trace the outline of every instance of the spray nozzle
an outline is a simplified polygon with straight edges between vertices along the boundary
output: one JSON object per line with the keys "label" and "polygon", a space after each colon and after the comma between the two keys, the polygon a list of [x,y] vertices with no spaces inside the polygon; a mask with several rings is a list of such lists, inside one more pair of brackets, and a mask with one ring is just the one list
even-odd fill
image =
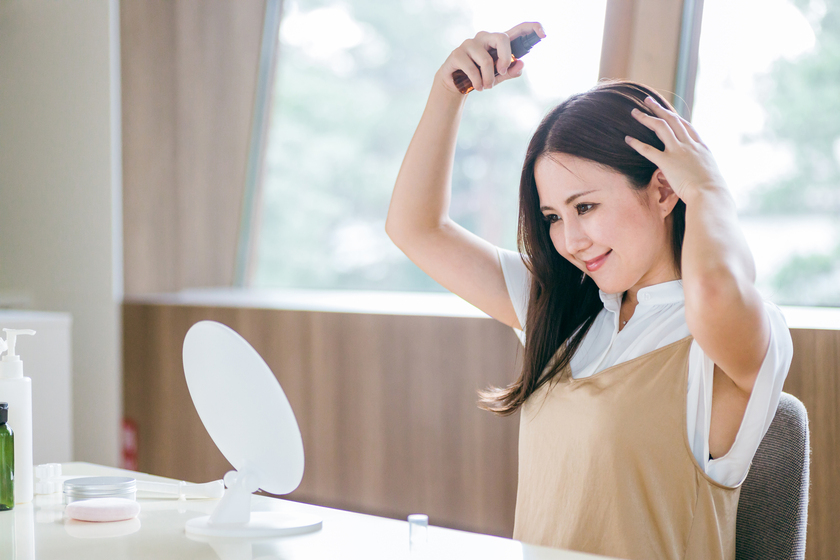
{"label": "spray nozzle", "polygon": [[18,361],[21,359],[15,354],[16,341],[17,335],[34,335],[36,331],[29,329],[12,329],[5,328],[1,329],[6,333],[6,340],[0,339],[0,354],[6,350],[8,354],[2,357],[2,361]]}

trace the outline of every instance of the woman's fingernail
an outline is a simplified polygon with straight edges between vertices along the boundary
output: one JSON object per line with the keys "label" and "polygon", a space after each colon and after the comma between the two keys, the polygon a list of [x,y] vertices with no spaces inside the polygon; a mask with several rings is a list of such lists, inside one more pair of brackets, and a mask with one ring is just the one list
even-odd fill
{"label": "woman's fingernail", "polygon": [[649,97],[646,97],[645,102],[652,105],[658,105],[658,104],[655,99],[654,100],[651,96],[647,96]]}

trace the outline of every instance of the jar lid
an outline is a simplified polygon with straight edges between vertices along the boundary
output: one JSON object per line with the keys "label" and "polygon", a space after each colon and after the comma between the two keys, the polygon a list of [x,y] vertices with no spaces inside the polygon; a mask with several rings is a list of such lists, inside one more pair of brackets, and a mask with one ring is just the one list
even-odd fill
{"label": "jar lid", "polygon": [[129,477],[85,477],[66,480],[63,485],[63,490],[65,495],[80,498],[90,498],[114,496],[136,492],[136,479]]}

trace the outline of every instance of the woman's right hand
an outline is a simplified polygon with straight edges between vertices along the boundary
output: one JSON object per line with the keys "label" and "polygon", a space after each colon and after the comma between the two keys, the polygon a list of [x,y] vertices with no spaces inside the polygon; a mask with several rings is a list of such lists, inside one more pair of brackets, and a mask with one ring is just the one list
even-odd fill
{"label": "woman's right hand", "polygon": [[[510,43],[512,39],[535,32],[542,38],[546,36],[539,22],[526,22],[513,27],[505,33],[492,33],[481,31],[473,38],[465,41],[451,53],[437,73],[436,79],[440,81],[446,89],[457,94],[461,94],[454,82],[452,74],[458,70],[463,71],[478,91],[489,89],[498,84],[509,79],[519,77],[522,73],[524,65],[521,59],[510,65],[511,51]],[[488,51],[493,47],[497,52],[497,61],[494,61]]]}

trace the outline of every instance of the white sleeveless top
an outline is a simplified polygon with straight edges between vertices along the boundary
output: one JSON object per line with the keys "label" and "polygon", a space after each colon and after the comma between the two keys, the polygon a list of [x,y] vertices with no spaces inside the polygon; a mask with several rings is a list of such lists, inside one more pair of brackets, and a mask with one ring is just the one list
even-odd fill
{"label": "white sleeveless top", "polygon": [[[690,348],[687,395],[687,435],[694,457],[707,475],[718,483],[728,486],[738,486],[746,476],[753,457],[775,414],[782,389],[793,355],[792,339],[781,310],[771,302],[764,301],[771,329],[769,346],[755,382],[741,425],[731,449],[722,457],[709,460],[709,438],[714,365],[695,340]],[[638,304],[626,326],[619,332],[619,316],[622,294],[599,293],[604,306],[570,362],[572,378],[579,379],[673,343],[690,335],[685,319],[684,296],[681,279],[639,289]],[[498,253],[508,291],[520,324],[524,328],[530,291],[531,277],[519,253],[498,248]],[[525,332],[516,331],[524,345]]]}

